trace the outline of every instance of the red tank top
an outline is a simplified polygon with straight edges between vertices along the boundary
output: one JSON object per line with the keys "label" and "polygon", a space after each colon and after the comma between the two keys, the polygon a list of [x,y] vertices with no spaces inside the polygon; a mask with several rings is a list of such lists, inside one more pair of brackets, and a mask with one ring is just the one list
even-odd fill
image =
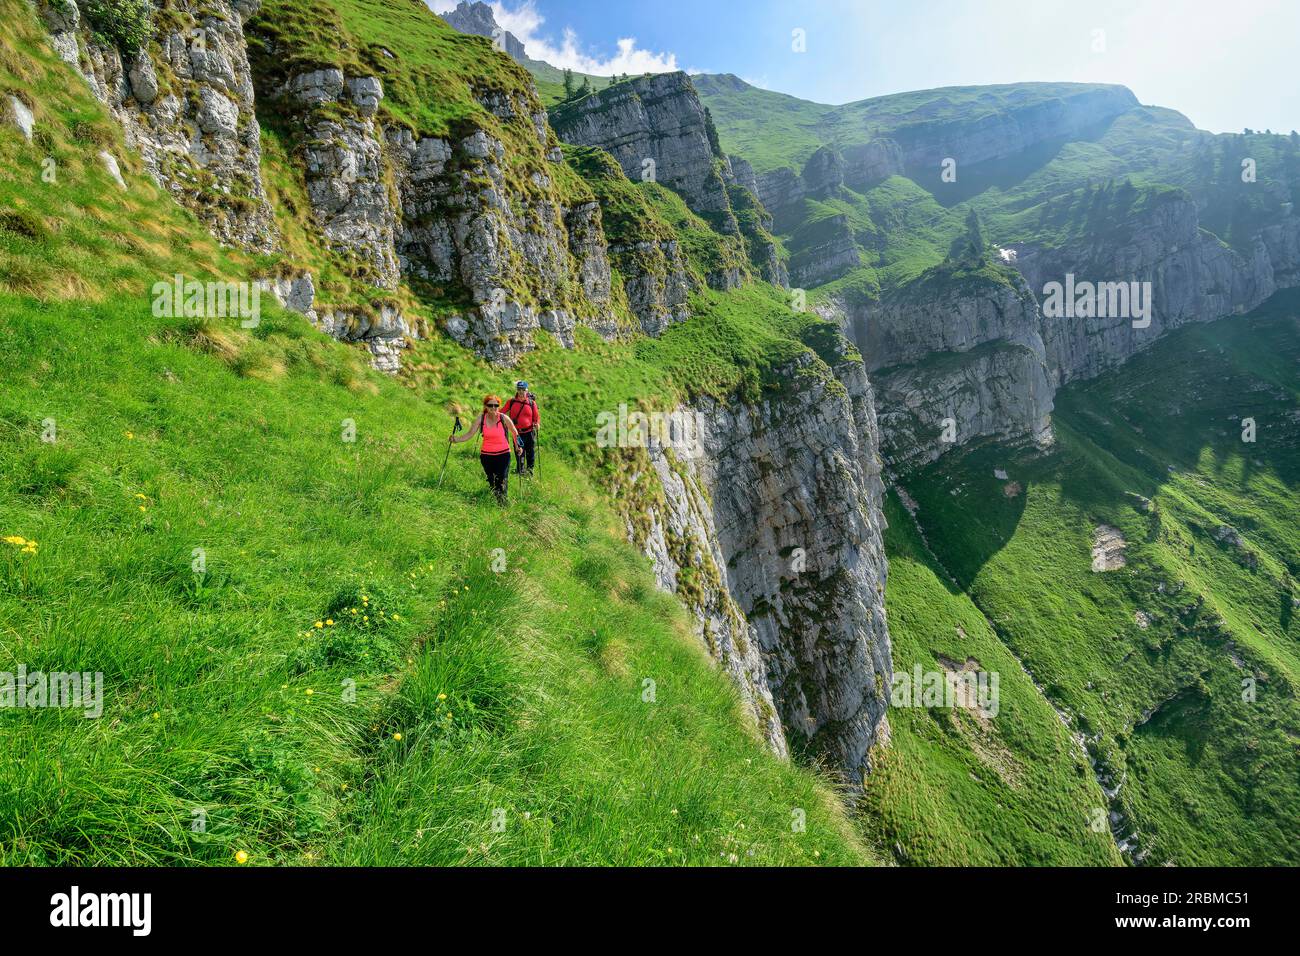
{"label": "red tank top", "polygon": [[510,450],[504,418],[499,417],[495,426],[488,423],[484,415],[482,430],[483,438],[481,452],[485,454],[496,454],[506,452]]}

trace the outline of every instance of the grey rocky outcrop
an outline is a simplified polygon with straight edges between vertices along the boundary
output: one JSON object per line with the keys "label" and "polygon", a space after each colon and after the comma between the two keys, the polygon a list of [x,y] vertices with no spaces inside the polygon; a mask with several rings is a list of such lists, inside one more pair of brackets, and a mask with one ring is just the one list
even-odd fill
{"label": "grey rocky outcrop", "polygon": [[487,3],[462,0],[455,9],[440,15],[444,21],[460,32],[490,38],[501,49],[517,61],[527,60],[525,45],[512,33],[501,28],[495,19],[492,8]]}
{"label": "grey rocky outcrop", "polygon": [[42,0],[40,9],[57,55],[79,70],[122,127],[128,148],[138,151],[151,178],[199,217],[220,241],[257,250],[270,250],[276,242],[274,219],[260,175],[260,130],[254,111],[254,90],[242,25],[258,9],[261,0],[177,0],[169,5],[167,18],[154,18],[158,26],[151,43],[126,57],[115,47],[104,47],[94,42],[74,0]]}
{"label": "grey rocky outcrop", "polygon": [[686,259],[676,239],[659,240],[647,239],[628,244],[617,244],[609,246],[609,255],[623,276],[623,285],[630,309],[637,318],[645,334],[656,338],[671,325],[689,319],[688,297],[695,287]]}
{"label": "grey rocky outcrop", "polygon": [[[804,198],[826,199],[834,197],[843,186],[863,190],[892,175],[902,174],[904,167],[904,158],[900,146],[893,139],[879,138],[864,143],[837,148],[822,146],[808,159],[801,172],[789,167],[780,167],[754,176],[754,191],[765,207],[779,219],[798,215]],[[739,160],[732,156],[733,166]]]}
{"label": "grey rocky outcrop", "polygon": [[982,346],[960,355],[944,353],[918,364],[886,369],[873,374],[882,436],[882,455],[891,472],[898,475],[937,459],[944,454],[983,437],[1013,442],[1029,441],[1043,448],[1053,443],[1050,418],[1055,391],[1049,379],[1040,342],[1037,349],[1022,343],[1006,342]]}
{"label": "grey rocky outcrop", "polygon": [[401,351],[407,347],[408,341],[419,337],[418,332],[395,305],[384,303],[362,307],[350,307],[317,305],[314,276],[309,271],[297,274],[271,277],[257,280],[259,286],[274,297],[283,307],[302,314],[323,332],[341,341],[360,344],[370,353],[372,366],[391,375],[400,370]]}
{"label": "grey rocky outcrop", "polygon": [[1150,283],[1151,307],[1150,326],[1137,328],[1131,315],[1090,316],[1043,316],[1043,335],[1056,383],[1094,377],[1152,344],[1162,333],[1192,322],[1204,322],[1253,309],[1280,288],[1300,283],[1300,218],[1285,215],[1261,229],[1245,252],[1231,248],[1201,227],[1196,203],[1190,196],[1174,192],[1088,234],[1051,249],[1027,243],[1014,246],[1016,268],[1024,275],[1035,294],[1043,298],[1048,282],[1065,283],[1069,274],[1079,283]]}
{"label": "grey rocky outcrop", "polygon": [[[570,346],[574,327],[580,322],[607,333],[612,327],[609,259],[597,204],[587,202],[569,210],[558,201],[549,175],[534,173],[535,190],[525,194],[513,186],[506,172],[506,146],[482,129],[457,141],[433,137],[417,138],[406,129],[389,130],[388,143],[401,202],[401,222],[397,245],[403,271],[428,283],[460,285],[474,307],[447,320],[445,328],[455,339],[495,362],[508,363],[533,346],[533,332],[543,328]],[[536,129],[529,110],[514,108],[511,115],[521,118],[546,147],[547,128]]]}
{"label": "grey rocky outcrop", "polygon": [[[955,119],[949,115],[927,121],[922,110],[902,116],[904,121],[887,128],[887,136],[898,144],[905,167],[938,171],[944,159],[953,158],[960,167],[1007,158],[1048,140],[1073,138],[1097,128],[1140,104],[1131,91],[1122,86],[1079,85],[1062,89],[1056,96],[1020,102],[997,99],[986,104],[977,100],[972,103],[965,118]],[[989,96],[996,97],[1001,87],[989,90]]]}
{"label": "grey rocky outcrop", "polygon": [[353,265],[353,273],[382,289],[395,290],[400,276],[396,246],[397,213],[388,185],[380,132],[375,119],[383,94],[381,81],[372,77],[346,78],[341,70],[329,68],[291,77],[283,92],[282,101],[301,108],[303,166],[306,188],[313,215],[326,245]]}
{"label": "grey rocky outcrop", "polygon": [[33,112],[22,100],[10,94],[5,100],[4,105],[6,113],[5,117],[19,132],[28,142],[32,141],[35,125],[35,118]]}
{"label": "grey rocky outcrop", "polygon": [[[749,628],[732,628],[759,648],[763,668],[741,656],[742,687],[765,681],[789,749],[839,770],[850,787],[858,787],[870,765],[870,750],[884,732],[891,663],[883,594],[887,568],[883,545],[882,484],[877,452],[879,440],[870,385],[861,362],[845,353],[832,372],[808,353],[780,374],[789,387],[755,405],[725,405],[704,398],[691,407],[701,425],[693,453],[673,459],[671,471],[681,479],[664,481],[666,512],[695,529],[698,553],[712,555],[718,574]],[[676,562],[665,557],[674,551],[653,534],[643,540],[665,587],[674,585]],[[654,459],[656,472],[664,472],[663,455]]]}
{"label": "grey rocky outcrop", "polygon": [[384,88],[378,77],[347,75],[331,67],[291,76],[277,93],[277,104],[296,119],[313,217],[328,245],[350,264],[352,273],[383,289],[395,289],[403,277],[467,302],[464,310],[444,316],[443,328],[457,341],[494,362],[508,364],[534,346],[534,334],[545,329],[569,347],[579,321],[608,336],[618,332],[611,305],[611,269],[598,203],[563,204],[551,175],[556,143],[534,90],[476,92],[481,106],[535,148],[543,168],[532,171],[527,182],[517,181],[505,142],[485,126],[464,128],[457,136],[422,136],[401,124],[385,122],[382,110]]}
{"label": "grey rocky outcrop", "polygon": [[615,158],[629,178],[640,182],[649,176],[681,195],[689,207],[725,233],[736,233],[737,226],[726,189],[726,179],[732,176],[728,161],[711,142],[708,117],[688,76],[680,71],[633,78],[550,110],[550,123],[564,142],[603,148]]}
{"label": "grey rocky outcrop", "polygon": [[[630,483],[648,485],[647,489],[633,489],[633,495],[643,491],[656,502],[636,517],[632,537],[649,556],[660,587],[681,597],[692,612],[696,634],[710,654],[733,679],[764,741],[775,754],[788,757],[788,742],[769,687],[767,666],[755,632],[732,596],[726,557],[719,542],[709,492],[703,487],[697,462],[709,452],[694,429],[688,442],[670,447],[653,437],[648,443],[647,456],[629,477]],[[674,411],[679,418],[696,414],[685,406]]]}
{"label": "grey rocky outcrop", "polygon": [[791,257],[788,269],[789,283],[798,288],[806,288],[823,284],[840,277],[861,264],[861,254],[846,216],[838,215],[819,221],[815,226],[796,234],[790,245],[797,249]]}
{"label": "grey rocky outcrop", "polygon": [[117,159],[110,153],[106,151],[99,151],[98,158],[107,173],[121,190],[126,191],[128,186],[121,172]]}
{"label": "grey rocky outcrop", "polygon": [[875,387],[885,461],[896,474],[924,464],[978,439],[1029,440],[1043,447],[1053,441],[1050,423],[1055,387],[1041,333],[1042,318],[1032,292],[1016,273],[1006,270],[987,275],[964,275],[951,266],[933,270],[877,302],[827,309],[828,317],[836,318],[857,343]]}

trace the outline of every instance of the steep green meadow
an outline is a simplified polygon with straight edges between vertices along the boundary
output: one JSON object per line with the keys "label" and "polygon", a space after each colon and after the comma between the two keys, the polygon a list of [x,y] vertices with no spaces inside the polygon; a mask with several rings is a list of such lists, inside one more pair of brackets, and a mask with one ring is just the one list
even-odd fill
{"label": "steep green meadow", "polygon": [[1108,831],[1091,828],[1092,810],[1105,804],[1082,751],[972,601],[952,583],[928,551],[910,515],[892,494],[886,512],[890,576],[886,591],[895,675],[939,671],[974,661],[980,670],[999,674],[997,711],[988,720],[968,708],[895,706],[890,709],[891,747],[881,752],[867,784],[862,820],[876,841],[909,865],[1116,865],[1121,861]]}
{"label": "steep green meadow", "polygon": [[[215,245],[194,219],[152,185],[87,90],[44,46],[34,20],[15,0],[3,2],[15,26],[0,38],[0,83],[36,107],[38,142],[0,131],[0,536],[37,542],[30,548],[0,541],[0,670],[103,672],[104,712],[97,720],[69,710],[0,710],[0,864],[857,864],[873,862],[826,783],[813,772],[772,758],[748,727],[733,687],[703,653],[678,602],[660,593],[593,475],[616,466],[590,458],[595,411],[626,401],[667,405],[695,389],[773,388],[769,354],[808,348],[791,336],[810,320],[785,311],[775,291],[699,297],[699,317],[659,341],[611,345],[584,334],[572,353],[544,343],[522,366],[546,402],[541,480],[514,490],[510,509],[492,506],[471,451],[458,446],[441,485],[439,473],[452,416],[512,379],[439,337],[416,346],[399,380],[370,371],[365,353],[329,339],[264,299],[261,325],[153,316],[149,289],[174,273],[233,281],[267,265]],[[119,192],[94,158],[106,146],[122,159],[130,192]],[[718,352],[717,341],[743,341],[734,321],[767,328],[754,345]],[[291,191],[282,150],[266,154],[268,178]],[[45,157],[57,159],[56,181],[41,181]]]}
{"label": "steep green meadow", "polygon": [[[986,445],[907,481],[934,553],[1081,735],[1117,795],[1110,805],[1120,839],[1137,834],[1134,850],[1146,864],[1295,864],[1298,832],[1294,809],[1300,801],[1300,711],[1296,699],[1300,548],[1300,493],[1300,297],[1282,294],[1251,316],[1180,329],[1117,372],[1057,395],[1055,450],[1041,455]],[[1127,541],[1125,568],[1099,573],[1090,570],[1094,532],[1102,524],[1118,529]],[[896,645],[907,647],[907,616],[890,609]],[[891,588],[905,586],[910,573],[903,561],[891,566]],[[1242,442],[1244,418],[1257,422],[1256,442]],[[994,468],[1007,469],[1009,482],[994,479]]]}

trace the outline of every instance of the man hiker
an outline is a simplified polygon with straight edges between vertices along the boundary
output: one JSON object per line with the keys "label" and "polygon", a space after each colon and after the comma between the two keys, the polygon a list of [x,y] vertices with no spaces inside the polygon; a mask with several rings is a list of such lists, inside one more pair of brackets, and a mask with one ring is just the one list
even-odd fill
{"label": "man hiker", "polygon": [[517,428],[519,439],[516,446],[517,462],[517,473],[521,475],[527,473],[531,475],[535,464],[537,435],[540,419],[538,407],[535,397],[530,393],[528,381],[517,381],[516,386],[516,393],[504,406],[503,411],[513,422]]}
{"label": "man hiker", "polygon": [[501,413],[501,399],[494,395],[487,395],[483,402],[483,411],[464,435],[453,435],[448,439],[452,443],[462,443],[470,440],[478,434],[482,435],[480,459],[489,486],[501,505],[507,504],[509,464],[512,445],[517,450],[519,433],[513,421],[506,415]]}

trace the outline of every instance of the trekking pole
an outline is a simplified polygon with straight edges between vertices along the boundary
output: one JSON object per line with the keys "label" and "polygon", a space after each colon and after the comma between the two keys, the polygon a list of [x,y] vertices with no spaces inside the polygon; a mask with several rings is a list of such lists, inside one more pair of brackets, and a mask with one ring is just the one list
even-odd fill
{"label": "trekking pole", "polygon": [[[449,441],[438,483],[438,487],[440,488],[444,477],[451,449],[451,442]],[[462,430],[462,424],[459,416],[456,416],[452,434],[452,438]]]}

